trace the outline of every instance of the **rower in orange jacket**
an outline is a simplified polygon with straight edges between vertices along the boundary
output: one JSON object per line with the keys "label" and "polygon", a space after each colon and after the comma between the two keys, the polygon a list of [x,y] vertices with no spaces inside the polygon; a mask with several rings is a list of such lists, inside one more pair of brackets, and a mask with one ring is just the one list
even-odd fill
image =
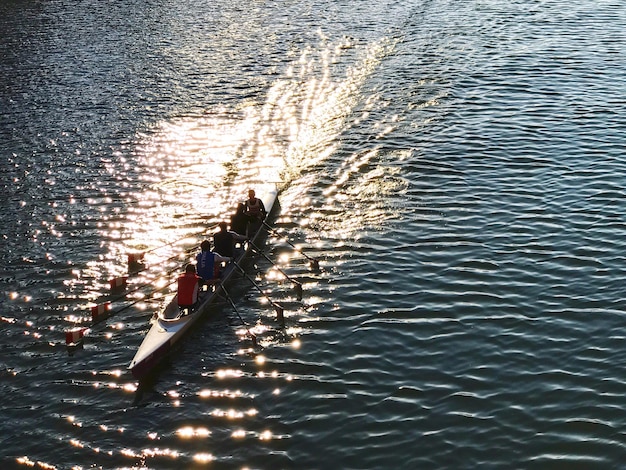
{"label": "rower in orange jacket", "polygon": [[196,273],[196,267],[192,264],[188,264],[186,267],[185,272],[178,277],[178,305],[182,308],[193,308],[198,301],[199,283],[201,279]]}

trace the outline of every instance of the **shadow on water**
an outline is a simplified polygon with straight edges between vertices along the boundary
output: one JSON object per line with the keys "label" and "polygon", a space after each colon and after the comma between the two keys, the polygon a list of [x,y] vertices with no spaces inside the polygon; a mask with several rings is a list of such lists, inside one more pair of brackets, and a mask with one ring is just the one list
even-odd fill
{"label": "shadow on water", "polygon": [[158,392],[155,391],[155,386],[162,373],[172,367],[172,361],[170,355],[164,359],[147,375],[139,380],[132,404],[133,407],[143,407],[149,404],[149,400],[143,401],[145,395]]}

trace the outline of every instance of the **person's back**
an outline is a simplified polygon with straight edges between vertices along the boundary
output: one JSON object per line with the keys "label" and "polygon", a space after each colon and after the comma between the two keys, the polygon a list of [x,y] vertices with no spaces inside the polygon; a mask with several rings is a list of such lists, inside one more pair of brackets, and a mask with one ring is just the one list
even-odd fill
{"label": "person's back", "polygon": [[191,264],[186,267],[185,273],[181,274],[178,279],[178,305],[182,308],[188,308],[192,307],[196,304],[198,299],[199,283],[200,278],[196,274],[195,266]]}
{"label": "person's back", "polygon": [[249,218],[245,213],[246,207],[244,203],[239,203],[235,214],[231,218],[231,230],[241,235],[246,235]]}
{"label": "person's back", "polygon": [[201,252],[197,256],[197,265],[198,275],[205,281],[213,279],[215,276],[215,262],[213,254],[210,250],[210,242],[206,240],[201,243]]}
{"label": "person's back", "polygon": [[219,224],[220,228],[220,231],[214,234],[213,238],[214,244],[215,253],[216,252],[223,256],[232,257],[233,253],[234,237],[227,230],[227,225],[223,222]]}
{"label": "person's back", "polygon": [[233,257],[241,253],[242,249],[235,249],[235,243],[244,241],[248,238],[243,235],[241,235],[232,231],[228,231],[228,227],[226,222],[219,223],[220,231],[214,234],[214,250],[222,256]]}

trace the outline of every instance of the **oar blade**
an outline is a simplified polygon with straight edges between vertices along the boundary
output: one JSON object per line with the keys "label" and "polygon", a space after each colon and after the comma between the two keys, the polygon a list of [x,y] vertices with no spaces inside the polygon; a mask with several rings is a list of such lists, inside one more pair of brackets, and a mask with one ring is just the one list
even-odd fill
{"label": "oar blade", "polygon": [[112,279],[109,281],[110,289],[110,290],[114,291],[118,291],[124,289],[127,285],[128,276],[121,276],[121,277],[117,277]]}
{"label": "oar blade", "polygon": [[274,302],[273,306],[276,312],[277,316],[277,320],[283,327],[285,326],[284,313],[284,308],[280,305]]}
{"label": "oar blade", "polygon": [[294,289],[298,301],[301,301],[303,296],[303,291],[302,284],[298,282],[295,282],[294,285]]}
{"label": "oar blade", "polygon": [[65,331],[65,337],[66,345],[70,346],[70,345],[78,343],[83,341],[84,335],[87,330],[86,326],[81,328],[75,328],[71,330]]}
{"label": "oar blade", "polygon": [[141,252],[142,253],[128,253],[127,256],[128,272],[133,275],[143,270],[145,267],[144,259],[145,253]]}
{"label": "oar blade", "polygon": [[95,324],[104,320],[111,315],[111,305],[110,301],[105,303],[91,307],[92,323]]}
{"label": "oar blade", "polygon": [[84,335],[89,329],[85,327],[78,327],[73,329],[72,329],[65,332],[65,337],[66,347],[67,351],[70,356],[74,354],[78,350],[82,350],[84,346]]}
{"label": "oar blade", "polygon": [[128,253],[127,255],[128,265],[130,266],[135,264],[139,264],[143,262],[145,254],[144,252],[140,252],[136,253]]}

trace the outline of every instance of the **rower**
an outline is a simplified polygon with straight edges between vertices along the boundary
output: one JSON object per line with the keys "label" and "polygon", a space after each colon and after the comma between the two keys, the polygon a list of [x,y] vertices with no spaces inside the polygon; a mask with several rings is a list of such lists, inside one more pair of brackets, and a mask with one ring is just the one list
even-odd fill
{"label": "rower", "polygon": [[254,189],[250,189],[248,192],[248,200],[245,201],[245,209],[244,213],[249,217],[248,236],[252,236],[257,233],[263,221],[267,215],[267,212],[261,199],[256,198]]}
{"label": "rower", "polygon": [[232,215],[230,220],[231,230],[241,235],[246,235],[249,218],[245,212],[246,208],[245,203],[239,203],[236,210],[235,214]]}
{"label": "rower", "polygon": [[241,242],[247,240],[247,237],[239,234],[233,231],[228,231],[228,226],[226,222],[220,222],[219,225],[220,231],[214,234],[213,239],[215,252],[216,252],[223,256],[230,257],[238,257],[244,250],[235,246],[237,242]]}
{"label": "rower", "polygon": [[197,256],[198,275],[200,276],[202,284],[214,284],[218,282],[221,268],[220,263],[229,262],[231,261],[231,257],[226,257],[212,251],[210,241],[204,240],[201,244],[201,251]]}
{"label": "rower", "polygon": [[196,267],[192,264],[188,264],[185,269],[185,272],[178,277],[178,308],[192,310],[195,306],[198,300],[199,282],[201,278],[196,273]]}

